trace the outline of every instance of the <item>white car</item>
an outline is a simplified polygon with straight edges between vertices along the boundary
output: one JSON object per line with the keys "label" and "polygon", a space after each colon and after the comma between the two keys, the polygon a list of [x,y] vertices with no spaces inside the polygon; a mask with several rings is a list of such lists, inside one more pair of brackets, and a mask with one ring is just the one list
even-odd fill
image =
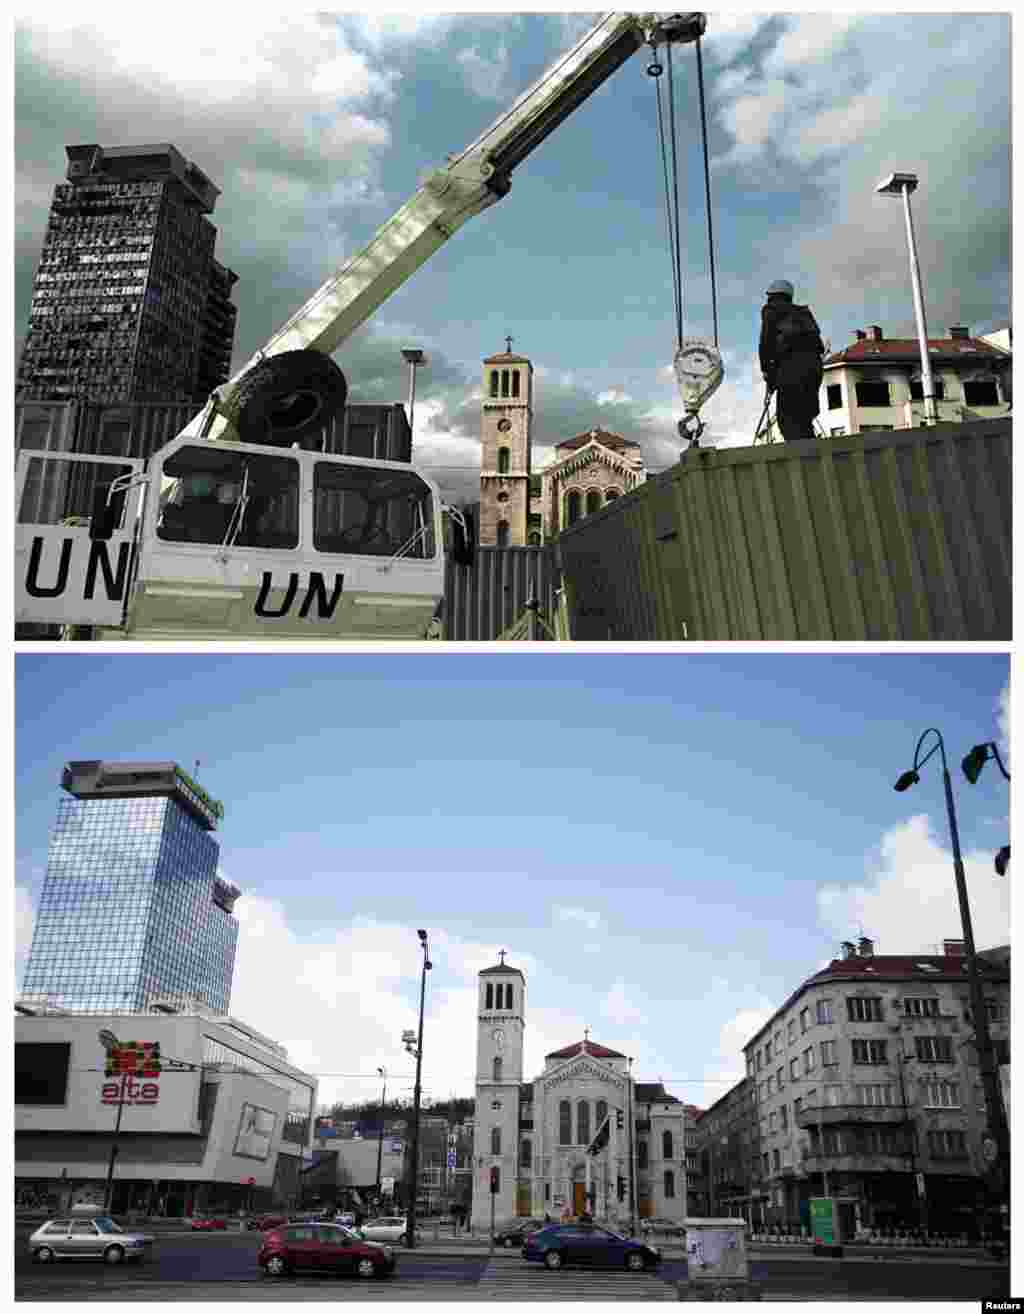
{"label": "white car", "polygon": [[100,1259],[109,1264],[117,1264],[129,1259],[142,1260],[154,1243],[152,1235],[125,1231],[112,1219],[104,1215],[56,1219],[43,1224],[29,1237],[29,1247],[32,1259],[45,1263],[60,1259]]}
{"label": "white car", "polygon": [[366,1221],[358,1230],[365,1239],[375,1241],[391,1241],[401,1243],[405,1243],[407,1226],[405,1217],[397,1216],[384,1216],[379,1218]]}

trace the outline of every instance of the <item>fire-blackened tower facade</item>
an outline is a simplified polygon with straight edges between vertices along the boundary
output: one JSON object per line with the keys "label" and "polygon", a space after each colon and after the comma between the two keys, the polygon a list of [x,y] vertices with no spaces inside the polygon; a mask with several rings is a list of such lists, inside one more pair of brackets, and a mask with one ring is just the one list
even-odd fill
{"label": "fire-blackened tower facade", "polygon": [[237,276],[214,259],[216,229],[209,218],[220,190],[170,143],[131,147],[67,146],[67,180],[56,188],[35,280],[28,330],[16,378],[16,400],[78,400],[95,402],[174,401],[202,402],[212,388],[228,378],[237,310],[229,299]]}

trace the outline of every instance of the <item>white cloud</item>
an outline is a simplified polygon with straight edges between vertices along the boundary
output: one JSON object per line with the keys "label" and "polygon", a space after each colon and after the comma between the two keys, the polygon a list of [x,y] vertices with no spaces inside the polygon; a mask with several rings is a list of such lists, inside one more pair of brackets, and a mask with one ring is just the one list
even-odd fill
{"label": "white cloud", "polygon": [[569,922],[576,921],[593,931],[597,930],[601,927],[602,921],[600,914],[580,907],[556,906],[553,911],[558,921]]}
{"label": "white cloud", "polygon": [[14,891],[14,910],[13,923],[15,992],[19,990],[30,950],[34,926],[34,911],[32,897],[28,888],[16,883]]}
{"label": "white cloud", "polygon": [[623,1026],[644,1021],[646,1014],[643,1010],[631,1002],[627,995],[626,985],[621,981],[616,981],[599,1005],[601,1015],[618,1025]]}
{"label": "white cloud", "polygon": [[[927,815],[919,814],[886,832],[877,851],[869,857],[864,884],[844,887],[826,884],[817,895],[819,920],[838,939],[852,939],[860,926],[874,940],[876,953],[899,954],[930,952],[946,938],[961,938],[961,926],[951,852],[933,835]],[[993,871],[994,851],[977,851],[962,855],[975,942],[979,949],[1008,942],[1010,926],[1009,883]]]}
{"label": "white cloud", "polygon": [[1010,684],[1009,679],[999,694],[997,719],[998,731],[998,745],[1008,771],[1010,767],[1010,741],[1011,725]]}
{"label": "white cloud", "polygon": [[462,49],[456,56],[456,60],[462,71],[466,85],[473,94],[484,99],[503,100],[507,95],[507,85],[509,69],[508,49],[502,45],[492,57],[483,56],[475,47]]}
{"label": "white cloud", "polygon": [[[717,1046],[704,1062],[703,1083],[703,1094],[700,1100],[701,1107],[707,1108],[745,1076],[745,1061],[743,1048],[770,1018],[777,1007],[766,1000],[759,1000],[756,1005],[738,1008],[719,1029]],[[727,982],[713,982],[708,998],[720,999],[728,989]]]}
{"label": "white cloud", "polygon": [[598,406],[602,406],[629,403],[634,399],[622,388],[613,387],[605,390],[599,393],[596,398],[596,402]]}

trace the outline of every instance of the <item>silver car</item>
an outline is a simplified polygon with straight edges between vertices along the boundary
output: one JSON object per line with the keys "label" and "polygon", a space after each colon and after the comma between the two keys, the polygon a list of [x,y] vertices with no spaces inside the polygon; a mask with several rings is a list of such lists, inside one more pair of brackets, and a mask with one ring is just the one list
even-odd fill
{"label": "silver car", "polygon": [[100,1215],[89,1218],[56,1219],[43,1224],[29,1237],[29,1247],[32,1258],[41,1262],[52,1262],[58,1259],[100,1259],[110,1264],[117,1264],[128,1259],[144,1259],[152,1246],[153,1237],[146,1234],[125,1231],[110,1217]]}
{"label": "silver car", "polygon": [[406,1238],[406,1221],[404,1217],[398,1216],[385,1216],[364,1222],[358,1230],[359,1234],[367,1240],[374,1241],[391,1241],[403,1244]]}

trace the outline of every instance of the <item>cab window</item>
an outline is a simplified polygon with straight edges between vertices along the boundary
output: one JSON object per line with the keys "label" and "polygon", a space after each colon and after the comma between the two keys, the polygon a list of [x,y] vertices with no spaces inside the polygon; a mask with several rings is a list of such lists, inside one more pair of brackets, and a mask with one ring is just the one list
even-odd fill
{"label": "cab window", "polygon": [[277,549],[298,547],[299,464],[294,458],[202,447],[183,447],[163,464],[157,531],[158,538],[168,541],[216,544]]}
{"label": "cab window", "polygon": [[365,555],[420,560],[433,559],[436,553],[432,495],[429,487],[416,472],[323,462],[317,462],[314,474],[314,546],[317,551],[338,554]]}

